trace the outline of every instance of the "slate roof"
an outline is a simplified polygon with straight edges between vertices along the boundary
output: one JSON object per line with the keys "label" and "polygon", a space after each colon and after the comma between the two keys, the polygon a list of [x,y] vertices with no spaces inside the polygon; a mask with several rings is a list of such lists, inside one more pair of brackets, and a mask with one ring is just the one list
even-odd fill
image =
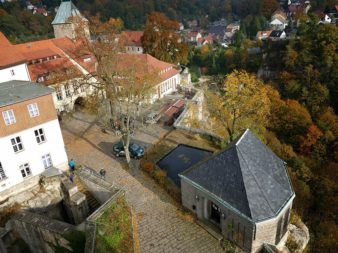
{"label": "slate roof", "polygon": [[279,212],[294,194],[286,169],[285,163],[279,158],[267,147],[250,132],[250,130],[246,130],[244,134],[236,141],[232,143],[224,150],[191,168],[181,174],[181,178],[199,186],[205,191],[219,199],[226,205],[230,206],[238,212],[254,222],[264,220],[276,216]]}
{"label": "slate roof", "polygon": [[32,99],[50,94],[53,92],[53,89],[46,87],[43,85],[35,83],[28,81],[18,81],[14,80],[16,81],[11,81],[0,83],[0,107],[18,103],[24,101]]}
{"label": "slate roof", "polygon": [[282,36],[281,35],[283,34],[283,31],[275,30],[274,30],[270,33],[270,37],[274,37],[278,38]]}
{"label": "slate roof", "polygon": [[68,19],[71,17],[73,17],[77,16],[82,18],[85,20],[78,9],[77,8],[72,2],[73,1],[62,1],[60,6],[54,19],[52,23],[52,25],[69,23]]}

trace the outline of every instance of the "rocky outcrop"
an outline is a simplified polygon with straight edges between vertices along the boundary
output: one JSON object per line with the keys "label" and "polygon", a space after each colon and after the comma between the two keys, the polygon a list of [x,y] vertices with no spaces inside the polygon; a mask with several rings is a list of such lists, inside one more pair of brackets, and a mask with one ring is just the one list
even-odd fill
{"label": "rocky outcrop", "polygon": [[289,224],[288,228],[289,232],[289,237],[287,242],[287,246],[291,252],[302,252],[306,247],[310,239],[310,236],[309,231],[307,227],[303,222],[299,220],[296,224]]}

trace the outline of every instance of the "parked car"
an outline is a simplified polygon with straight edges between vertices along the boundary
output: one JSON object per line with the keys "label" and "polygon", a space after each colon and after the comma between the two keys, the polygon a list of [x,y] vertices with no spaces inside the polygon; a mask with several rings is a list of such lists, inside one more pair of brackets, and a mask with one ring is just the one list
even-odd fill
{"label": "parked car", "polygon": [[148,124],[154,124],[158,122],[161,117],[161,115],[160,114],[155,112],[152,112],[148,114],[146,118],[146,121],[144,121]]}
{"label": "parked car", "polygon": [[[130,153],[131,158],[134,158],[138,159],[143,157],[144,155],[144,149],[139,145],[135,143],[130,143],[128,148]],[[113,153],[118,157],[123,157],[125,156],[125,152],[123,143],[122,141],[118,141],[113,147]]]}

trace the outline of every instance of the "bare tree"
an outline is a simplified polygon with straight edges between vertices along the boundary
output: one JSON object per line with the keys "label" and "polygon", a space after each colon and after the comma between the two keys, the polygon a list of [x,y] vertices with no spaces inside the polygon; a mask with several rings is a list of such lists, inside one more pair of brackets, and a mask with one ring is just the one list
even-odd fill
{"label": "bare tree", "polygon": [[[125,47],[122,40],[119,40],[119,36],[118,32],[121,26],[121,20],[111,19],[105,23],[101,23],[98,16],[91,19],[90,31],[95,40],[89,40],[81,30],[81,24],[76,27],[81,31],[77,32],[76,49],[74,53],[79,55],[84,54],[89,54],[96,59],[95,74],[91,73],[81,79],[81,85],[93,87],[93,91],[87,100],[87,106],[94,111],[99,111],[103,104],[108,105],[107,110],[110,114],[109,123],[115,123],[116,119],[120,119],[122,138],[128,165],[130,161],[129,147],[132,129],[131,118],[140,105],[146,103],[151,100],[154,93],[154,85],[158,83],[159,77],[158,70],[147,65],[141,55],[124,54]],[[92,81],[95,77],[95,82]]]}

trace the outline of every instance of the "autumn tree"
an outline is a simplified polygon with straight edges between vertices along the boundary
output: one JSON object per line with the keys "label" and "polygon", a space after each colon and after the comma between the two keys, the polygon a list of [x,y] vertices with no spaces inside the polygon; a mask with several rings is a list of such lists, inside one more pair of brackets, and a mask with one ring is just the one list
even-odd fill
{"label": "autumn tree", "polygon": [[162,13],[153,12],[147,15],[147,19],[143,37],[142,38],[142,42],[145,52],[151,55],[160,60],[176,64],[180,63],[185,65],[187,63],[188,55],[188,46],[182,42],[180,36],[177,32],[179,26],[178,22],[169,19]]}
{"label": "autumn tree", "polygon": [[262,13],[266,18],[270,18],[272,13],[277,9],[279,5],[277,1],[275,0],[262,0],[261,3],[261,11]]}
{"label": "autumn tree", "polygon": [[211,115],[219,121],[226,130],[231,141],[240,133],[247,128],[253,127],[254,128],[260,128],[265,126],[270,112],[270,102],[267,93],[267,88],[255,75],[242,71],[235,71],[228,75],[227,76],[223,85],[219,91],[218,94],[210,91],[206,93],[208,108]]}

